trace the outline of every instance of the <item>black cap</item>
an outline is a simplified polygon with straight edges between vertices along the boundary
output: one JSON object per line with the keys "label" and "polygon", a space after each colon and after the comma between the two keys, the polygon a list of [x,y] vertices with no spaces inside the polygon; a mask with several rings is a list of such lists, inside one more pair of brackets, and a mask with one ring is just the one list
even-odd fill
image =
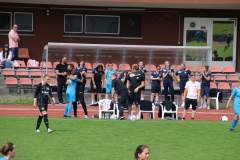
{"label": "black cap", "polygon": [[4,48],[9,48],[8,44],[4,44]]}

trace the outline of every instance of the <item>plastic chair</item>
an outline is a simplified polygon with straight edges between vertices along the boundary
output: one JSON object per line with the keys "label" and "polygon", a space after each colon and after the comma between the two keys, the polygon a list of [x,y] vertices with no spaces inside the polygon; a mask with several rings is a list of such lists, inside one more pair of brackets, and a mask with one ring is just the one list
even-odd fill
{"label": "plastic chair", "polygon": [[57,61],[53,63],[53,68],[56,69],[56,67],[59,63],[59,61]]}
{"label": "plastic chair", "polygon": [[23,59],[26,58],[26,59],[29,58],[30,58],[30,57],[29,53],[28,48],[19,48],[19,56],[20,60],[22,57]]}
{"label": "plastic chair", "polygon": [[[118,69],[117,65],[114,63],[112,63],[113,67],[111,68],[116,71],[118,70]],[[107,63],[105,67],[105,69],[108,69],[108,64],[110,63]]]}
{"label": "plastic chair", "polygon": [[15,77],[15,71],[12,69],[4,69],[3,71],[2,69],[2,75],[5,77],[3,78],[10,77]]}
{"label": "plastic chair", "polygon": [[192,72],[196,72],[196,71],[195,67],[191,65],[187,65],[186,68],[190,70]]}
{"label": "plastic chair", "polygon": [[197,66],[197,72],[201,72],[203,67],[201,66]]}
{"label": "plastic chair", "polygon": [[232,75],[228,75],[227,77],[227,81],[234,82],[238,82],[239,80],[239,76]]}
{"label": "plastic chair", "polygon": [[230,90],[231,89],[229,84],[225,82],[220,82],[218,85],[218,89],[223,90]]}
{"label": "plastic chair", "polygon": [[217,88],[217,84],[214,82],[210,82],[210,89]]}
{"label": "plastic chair", "polygon": [[18,87],[18,82],[16,78],[10,77],[11,78],[7,78],[6,77],[5,82],[7,88]]}
{"label": "plastic chair", "polygon": [[20,88],[32,88],[32,83],[30,78],[20,78],[19,83]]}
{"label": "plastic chair", "polygon": [[103,113],[105,115],[107,112],[109,115],[109,119],[110,117],[110,113],[114,114],[115,112],[115,106],[116,108],[115,104],[112,110],[109,110],[111,106],[110,106],[112,101],[108,99],[103,99],[98,101],[99,109],[99,118],[102,118]]}
{"label": "plastic chair", "polygon": [[91,63],[87,62],[85,62],[85,66],[88,70],[92,70],[92,66]]}
{"label": "plastic chair", "polygon": [[232,89],[233,89],[239,86],[239,83],[232,83],[231,88]]}
{"label": "plastic chair", "polygon": [[220,92],[215,91],[219,89],[210,89],[210,99],[217,101],[216,102],[216,108],[218,111],[219,107],[219,96]]}
{"label": "plastic chair", "polygon": [[235,72],[235,71],[234,67],[230,66],[224,66],[223,69],[223,73],[225,73],[232,74],[230,73],[234,74]]}
{"label": "plastic chair", "polygon": [[151,101],[147,100],[141,100],[140,102],[139,117],[141,117],[141,114],[144,113],[149,113],[149,117],[151,117],[151,119],[155,119],[154,116],[155,118],[154,114],[155,116],[154,111],[155,113],[155,106]]}
{"label": "plastic chair", "polygon": [[17,69],[16,71],[16,75],[18,78],[22,77],[20,78],[25,77],[29,77],[29,73],[27,69]]}
{"label": "plastic chair", "polygon": [[180,65],[173,65],[171,66],[174,70],[175,71],[180,70],[181,66],[180,68]]}
{"label": "plastic chair", "polygon": [[37,86],[40,82],[41,84],[41,78],[36,78],[34,79],[33,80],[33,86]]}
{"label": "plastic chair", "polygon": [[57,79],[55,78],[50,78],[49,85],[57,85]]}
{"label": "plastic chair", "polygon": [[78,63],[77,62],[71,62],[68,64],[73,64],[74,66],[75,69],[78,65]]}
{"label": "plastic chair", "polygon": [[104,64],[99,62],[97,63],[93,63],[93,68],[95,68],[99,65],[102,65],[104,68]]}
{"label": "plastic chair", "polygon": [[129,64],[126,64],[122,65],[124,64],[119,64],[119,70],[124,71],[131,71],[131,68]]}
{"label": "plastic chair", "polygon": [[172,109],[167,110],[165,107],[165,105],[164,107],[162,103],[160,103],[160,104],[162,111],[162,119],[164,119],[164,117],[165,113],[169,113],[172,114],[172,119],[174,119],[174,114],[176,114],[176,121],[178,117],[178,107],[175,103],[175,102],[172,103],[175,105],[176,109],[174,112]]}
{"label": "plastic chair", "polygon": [[150,64],[150,68],[148,63],[147,65],[145,65],[146,70],[149,71],[153,72],[156,71],[156,65]]}
{"label": "plastic chair", "polygon": [[214,76],[214,80],[220,82],[225,82],[226,80],[226,76]]}
{"label": "plastic chair", "polygon": [[222,71],[220,67],[221,66],[210,66],[209,70],[213,73],[222,73]]}
{"label": "plastic chair", "polygon": [[19,65],[20,66],[15,66],[13,67],[18,69],[19,68],[26,68],[25,62],[20,60],[17,60],[17,61]]}
{"label": "plastic chair", "polygon": [[40,68],[43,69],[47,69],[45,68],[49,69],[53,69],[52,63],[51,62],[47,62],[47,66],[46,67],[46,62],[42,61],[40,64]]}
{"label": "plastic chair", "polygon": [[29,71],[30,78],[41,77],[45,72],[39,69],[33,69]]}

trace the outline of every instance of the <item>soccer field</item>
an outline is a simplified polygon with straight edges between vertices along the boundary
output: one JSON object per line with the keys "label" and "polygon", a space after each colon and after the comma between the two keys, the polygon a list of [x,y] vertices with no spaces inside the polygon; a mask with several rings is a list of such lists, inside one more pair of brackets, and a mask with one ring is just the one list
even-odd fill
{"label": "soccer field", "polygon": [[210,121],[199,121],[151,120],[142,120],[132,121],[126,120],[120,121],[116,120],[90,119],[49,118],[50,128],[53,129],[53,133],[47,133],[44,123],[40,126],[41,133],[34,133],[37,117],[15,117],[1,116],[0,119],[0,139],[1,145],[7,141],[11,141],[15,143],[17,148],[17,153],[14,159],[21,160],[64,160],[68,159],[77,160],[133,160],[133,153],[137,146],[144,143],[150,147],[150,160],[225,160],[238,159],[240,156],[239,148],[240,130],[240,126],[235,127],[236,132],[229,132],[230,122]]}

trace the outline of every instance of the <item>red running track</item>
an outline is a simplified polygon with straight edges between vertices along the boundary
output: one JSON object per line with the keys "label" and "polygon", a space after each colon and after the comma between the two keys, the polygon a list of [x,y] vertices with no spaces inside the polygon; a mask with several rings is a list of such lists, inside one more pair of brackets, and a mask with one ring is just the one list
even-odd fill
{"label": "red running track", "polygon": [[[34,107],[29,105],[0,105],[0,116],[38,116],[39,112],[38,108],[34,109]],[[219,121],[222,116],[225,115],[229,118],[231,119],[234,115],[234,111],[232,109],[226,110],[228,109],[223,109],[217,110],[213,109],[209,110],[205,109],[197,109],[197,112],[195,118],[197,120],[217,120]],[[63,115],[64,105],[56,105],[54,106],[48,106],[48,115],[54,117],[60,117]],[[98,115],[98,106],[87,106],[89,117],[92,117],[92,115]],[[79,118],[84,117],[84,113],[82,107],[78,105],[78,116]],[[191,117],[191,109],[189,109],[187,115],[186,119],[190,119]],[[179,117],[182,117],[182,114],[183,108],[179,108]],[[158,119],[158,108],[156,108],[156,111],[155,118]],[[149,115],[147,114],[143,114],[144,117],[149,117]]]}

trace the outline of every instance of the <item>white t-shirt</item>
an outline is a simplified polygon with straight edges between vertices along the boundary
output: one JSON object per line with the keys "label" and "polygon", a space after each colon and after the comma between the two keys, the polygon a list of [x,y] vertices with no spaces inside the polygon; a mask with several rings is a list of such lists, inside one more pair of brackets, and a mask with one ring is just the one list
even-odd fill
{"label": "white t-shirt", "polygon": [[196,81],[195,82],[189,81],[188,81],[185,86],[185,87],[187,90],[187,94],[186,98],[193,99],[197,99],[198,93],[197,92],[200,88],[200,83]]}

